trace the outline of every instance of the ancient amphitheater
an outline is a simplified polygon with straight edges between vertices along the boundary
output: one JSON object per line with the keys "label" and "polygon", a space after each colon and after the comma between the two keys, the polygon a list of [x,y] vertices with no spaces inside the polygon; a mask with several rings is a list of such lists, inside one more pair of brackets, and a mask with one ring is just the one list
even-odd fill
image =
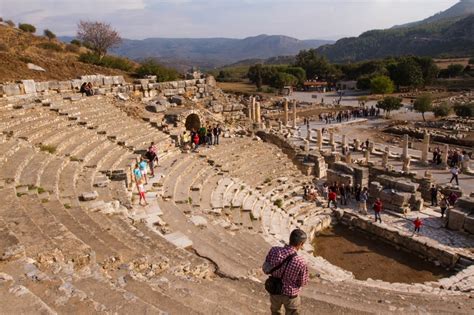
{"label": "ancient amphitheater", "polygon": [[[310,266],[311,280],[302,292],[303,314],[416,313],[474,313],[474,238],[466,232],[445,231],[450,243],[444,243],[435,237],[410,238],[410,231],[371,223],[371,218],[360,215],[349,208],[333,211],[301,198],[303,184],[327,176],[346,178],[363,167],[340,162],[331,153],[327,158],[321,153],[344,142],[336,139],[294,137],[294,143],[285,126],[261,122],[260,105],[247,101],[238,102],[216,90],[212,78],[159,84],[147,79],[127,85],[120,77],[91,76],[71,81],[34,82],[30,80],[19,83],[0,86],[0,164],[0,314],[93,314],[97,313],[118,314],[269,314],[269,300],[263,286],[262,263],[270,247],[287,241],[290,231],[298,226],[316,238],[318,232],[338,221],[384,235],[401,247],[413,249],[413,253],[456,271],[451,277],[417,284],[391,283],[373,279],[357,280],[352,273],[331,264],[314,252],[310,243],[301,254]],[[178,136],[190,114],[195,114],[207,124],[234,122],[226,127],[220,145],[190,153],[181,151]],[[158,146],[160,160],[156,176],[147,184],[149,207],[138,206],[136,189],[131,180],[131,167],[152,141]],[[82,80],[93,81],[97,87],[95,96],[85,97],[75,91]],[[360,180],[375,181],[370,169],[379,170],[367,165]],[[470,217],[466,214],[460,229],[468,230]],[[175,98],[173,106],[164,105],[164,98]],[[415,201],[419,199],[420,192],[416,193],[406,184]],[[464,204],[472,205],[470,198],[465,196]]]}

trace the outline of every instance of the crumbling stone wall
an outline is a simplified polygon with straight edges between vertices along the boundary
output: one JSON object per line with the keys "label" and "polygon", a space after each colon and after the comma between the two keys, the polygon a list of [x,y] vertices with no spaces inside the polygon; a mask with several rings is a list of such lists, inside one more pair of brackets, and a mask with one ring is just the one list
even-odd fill
{"label": "crumbling stone wall", "polygon": [[454,208],[448,210],[447,219],[447,227],[452,230],[460,231],[463,230],[469,233],[474,234],[474,198],[465,196],[458,199],[456,203]]}

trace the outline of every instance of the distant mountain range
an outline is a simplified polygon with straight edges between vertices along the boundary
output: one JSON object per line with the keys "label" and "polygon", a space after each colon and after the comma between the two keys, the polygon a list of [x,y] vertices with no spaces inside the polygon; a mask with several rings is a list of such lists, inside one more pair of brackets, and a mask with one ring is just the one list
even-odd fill
{"label": "distant mountain range", "polygon": [[349,62],[381,58],[390,56],[413,55],[440,57],[457,57],[474,56],[474,0],[462,0],[451,8],[428,18],[424,20],[394,27],[386,30],[374,30],[363,33],[359,37],[345,38],[338,40],[335,44],[322,46],[317,51],[334,62]]}
{"label": "distant mountain range", "polygon": [[[282,55],[296,55],[300,50],[319,47],[326,44],[334,43],[334,41],[328,40],[300,40],[291,37],[278,35],[258,35],[260,36],[250,37],[243,39],[219,38],[150,38],[142,40],[136,40],[124,39],[121,45],[110,51],[112,53],[130,58],[136,60],[147,58],[155,58],[165,65],[172,65],[182,69],[187,67],[196,66],[203,68],[214,68],[246,59],[265,59]],[[60,37],[65,41],[70,41],[74,37]]]}

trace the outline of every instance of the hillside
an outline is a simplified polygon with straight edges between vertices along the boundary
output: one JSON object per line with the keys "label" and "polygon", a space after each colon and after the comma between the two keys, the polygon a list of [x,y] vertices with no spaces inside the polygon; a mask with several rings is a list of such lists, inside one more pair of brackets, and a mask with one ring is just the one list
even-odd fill
{"label": "hillside", "polygon": [[436,14],[423,20],[393,27],[393,28],[408,27],[417,26],[417,25],[433,23],[443,20],[450,19],[460,19],[468,16],[469,15],[474,14],[474,0],[462,0],[458,2],[458,3],[446,10]]}
{"label": "hillside", "polygon": [[[43,37],[33,35],[12,27],[0,23],[0,82],[16,81],[22,79],[32,79],[40,81],[51,80],[61,80],[74,79],[81,75],[90,74],[119,75],[126,75],[124,72],[120,71],[84,63],[77,61],[80,51],[84,52],[86,48],[82,48],[78,51],[69,51],[75,47],[68,46],[61,42],[56,40],[50,41]],[[44,69],[45,71],[30,70],[26,64],[31,63]]]}
{"label": "hillside", "polygon": [[266,59],[272,57],[283,55],[295,55],[302,49],[316,48],[325,44],[332,43],[332,41],[324,40],[299,40],[291,37],[275,35],[273,36],[263,35],[241,39],[219,38],[182,39],[172,38],[152,38],[141,40],[126,40],[118,47],[113,50],[114,53],[123,56],[136,60],[151,57],[158,58],[160,62],[166,65],[174,65],[179,68],[195,65],[205,69],[214,68],[246,59]]}
{"label": "hillside", "polygon": [[474,14],[461,19],[446,19],[431,23],[423,23],[415,26],[383,30],[375,30],[366,32],[355,38],[345,38],[338,41],[333,45],[326,45],[318,49],[318,52],[335,62],[347,62],[382,58],[390,56],[411,55],[442,57],[461,57],[474,55]]}

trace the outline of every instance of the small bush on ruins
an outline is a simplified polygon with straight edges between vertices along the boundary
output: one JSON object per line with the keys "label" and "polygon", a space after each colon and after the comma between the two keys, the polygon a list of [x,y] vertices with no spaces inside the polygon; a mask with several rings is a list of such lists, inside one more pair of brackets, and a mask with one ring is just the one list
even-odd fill
{"label": "small bush on ruins", "polygon": [[76,45],[71,44],[67,44],[65,48],[66,51],[69,52],[75,53],[79,53],[80,49],[80,47]]}
{"label": "small bush on ruins", "polygon": [[457,116],[466,118],[470,118],[474,117],[474,103],[469,103],[467,104],[457,104],[454,106],[454,110]]}
{"label": "small bush on ruins", "polygon": [[161,65],[152,59],[147,59],[141,63],[140,67],[135,72],[137,76],[141,78],[145,77],[149,75],[153,75],[157,76],[157,82],[172,81],[177,80],[179,76],[176,70],[165,67]]}
{"label": "small bush on ruins", "polygon": [[44,32],[44,36],[48,38],[50,40],[54,39],[55,37],[56,39],[56,35],[53,32],[48,29],[45,29]]}
{"label": "small bush on ruins", "polygon": [[12,27],[16,26],[15,25],[15,24],[12,20],[8,20],[4,22],[9,26]]}
{"label": "small bush on ruins", "polygon": [[400,109],[403,106],[401,102],[401,99],[397,97],[387,96],[382,100],[377,103],[376,107],[385,111],[387,117],[390,116],[391,111]]}
{"label": "small bush on ruins", "polygon": [[106,55],[108,50],[113,47],[121,43],[122,40],[117,31],[112,28],[110,24],[105,23],[101,22],[96,22],[80,21],[78,25],[77,38],[87,45],[101,58]]}
{"label": "small bush on ruins", "polygon": [[450,115],[452,110],[452,109],[448,103],[446,102],[444,102],[434,107],[433,108],[433,112],[435,116],[435,117],[439,118],[440,117],[446,117]]}
{"label": "small bush on ruins", "polygon": [[414,103],[414,110],[422,114],[422,117],[424,121],[426,121],[425,117],[425,113],[431,111],[432,111],[432,97],[428,94],[424,94],[417,98]]}
{"label": "small bush on ruins", "polygon": [[274,205],[280,208],[282,208],[283,204],[283,200],[281,199],[277,199],[274,203]]}
{"label": "small bush on ruins", "polygon": [[36,31],[36,27],[30,24],[24,23],[19,23],[18,28],[23,31],[26,32],[31,33],[35,33]]}
{"label": "small bush on ruins", "polygon": [[95,53],[84,53],[79,56],[79,61],[90,64],[98,65],[99,66],[127,71],[131,71],[134,67],[133,63],[129,60],[125,58],[113,56],[108,55],[101,57]]}
{"label": "small bush on ruins", "polygon": [[56,43],[52,42],[46,42],[36,45],[39,47],[46,50],[54,51],[59,52],[63,51],[63,50],[62,46]]}
{"label": "small bush on ruins", "polygon": [[54,154],[56,151],[56,147],[51,145],[40,145],[40,151],[47,152],[51,154]]}

